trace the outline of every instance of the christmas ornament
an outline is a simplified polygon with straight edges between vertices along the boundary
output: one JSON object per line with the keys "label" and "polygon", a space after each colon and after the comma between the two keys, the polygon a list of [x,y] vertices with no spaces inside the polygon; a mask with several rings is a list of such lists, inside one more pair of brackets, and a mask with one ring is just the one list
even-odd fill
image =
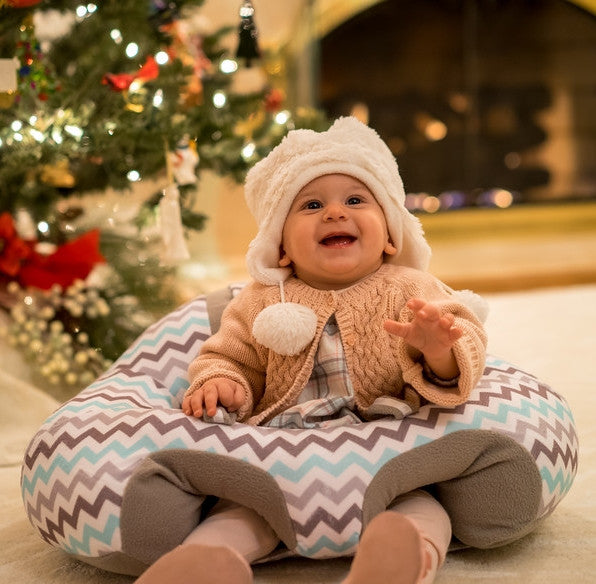
{"label": "christmas ornament", "polygon": [[19,65],[19,61],[15,58],[9,59],[5,58],[0,60],[0,108],[5,109],[11,108],[14,102],[17,87],[17,69]]}
{"label": "christmas ornament", "polygon": [[285,98],[284,92],[281,90],[273,87],[265,97],[265,110],[270,113],[276,112],[280,110]]}
{"label": "christmas ornament", "polygon": [[16,57],[19,62],[17,100],[28,97],[34,100],[47,101],[50,95],[59,90],[60,86],[54,75],[53,71],[50,65],[46,63],[45,58],[35,34],[32,15],[28,15],[20,27],[20,33],[16,48]]}
{"label": "christmas ornament", "polygon": [[42,0],[4,0],[0,2],[0,8],[6,6],[16,8],[24,8],[33,6],[40,3]]}
{"label": "christmas ornament", "polygon": [[160,220],[161,231],[164,245],[161,257],[163,264],[170,264],[189,259],[190,255],[185,242],[181,217],[179,198],[179,191],[177,185],[173,183],[163,190],[163,196],[159,204]]}
{"label": "christmas ornament", "polygon": [[16,58],[2,58],[0,61],[0,92],[14,92],[17,88],[17,70],[19,63]]}
{"label": "christmas ornament", "polygon": [[58,188],[70,188],[74,187],[76,181],[74,175],[70,172],[69,161],[66,159],[62,159],[55,163],[42,166],[40,174],[40,180],[45,184]]}
{"label": "christmas ornament", "polygon": [[202,94],[203,90],[202,79],[204,73],[212,68],[212,63],[206,56],[202,47],[202,36],[192,29],[191,23],[187,21],[175,21],[161,27],[161,30],[171,38],[171,43],[167,51],[170,58],[179,60],[192,71],[188,78],[188,82],[181,92],[181,100],[188,107],[200,105],[202,101]]}
{"label": "christmas ornament", "polygon": [[123,73],[119,74],[105,73],[102,79],[102,84],[110,86],[111,89],[115,91],[124,91],[130,88],[131,84],[136,80],[144,82],[158,78],[159,72],[159,67],[153,56],[148,56],[143,66],[135,73]]}
{"label": "christmas ornament", "polygon": [[254,8],[250,0],[244,0],[239,12],[241,19],[239,27],[239,41],[236,54],[237,58],[245,59],[247,67],[250,67],[253,59],[258,59],[260,55],[257,39],[258,35],[256,26],[254,20]]}
{"label": "christmas ornament", "polygon": [[175,152],[168,154],[173,175],[177,184],[181,186],[197,183],[197,177],[195,173],[195,169],[199,161],[199,157],[197,151],[195,142],[186,138],[177,145]]}

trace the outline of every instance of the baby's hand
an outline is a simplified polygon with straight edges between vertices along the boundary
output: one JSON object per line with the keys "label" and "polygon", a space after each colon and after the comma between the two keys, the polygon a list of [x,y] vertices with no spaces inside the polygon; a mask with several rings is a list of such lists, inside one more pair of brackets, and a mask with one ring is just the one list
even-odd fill
{"label": "baby's hand", "polygon": [[244,389],[242,385],[234,381],[227,378],[212,378],[206,382],[189,396],[185,397],[182,403],[182,409],[185,414],[201,418],[204,410],[208,416],[213,417],[216,413],[218,403],[224,407],[230,412],[237,411],[244,403],[246,398]]}
{"label": "baby's hand", "polygon": [[462,329],[454,325],[454,316],[450,312],[442,315],[439,307],[432,303],[419,299],[410,299],[406,305],[415,313],[411,323],[401,323],[391,320],[385,322],[384,327],[389,333],[397,335],[403,338],[405,342],[422,352],[427,363],[437,375],[447,378],[451,377],[451,373],[457,374],[457,369],[452,352],[453,345],[463,334]]}

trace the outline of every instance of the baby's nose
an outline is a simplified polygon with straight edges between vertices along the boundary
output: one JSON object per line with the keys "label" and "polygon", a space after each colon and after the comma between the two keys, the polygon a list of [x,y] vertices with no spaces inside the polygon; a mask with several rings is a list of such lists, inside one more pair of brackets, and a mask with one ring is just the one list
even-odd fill
{"label": "baby's nose", "polygon": [[326,206],[325,210],[324,219],[326,221],[338,220],[345,219],[347,215],[344,205],[337,203],[332,202]]}

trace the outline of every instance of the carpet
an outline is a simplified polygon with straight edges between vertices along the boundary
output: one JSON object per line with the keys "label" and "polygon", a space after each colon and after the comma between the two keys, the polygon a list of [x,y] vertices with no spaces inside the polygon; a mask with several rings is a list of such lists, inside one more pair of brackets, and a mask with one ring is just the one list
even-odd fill
{"label": "carpet", "polygon": [[[580,438],[579,472],[571,491],[555,511],[532,534],[511,545],[492,550],[465,550],[449,554],[445,565],[436,580],[437,584],[464,584],[497,582],[501,584],[579,584],[596,582],[594,552],[596,548],[596,502],[594,487],[596,483],[596,398],[593,361],[596,347],[596,284],[502,294],[487,295],[491,310],[487,324],[490,353],[510,361],[537,376],[566,398],[574,414]],[[130,584],[133,578],[104,572],[74,560],[44,543],[29,525],[22,507],[19,484],[21,455],[32,435],[59,402],[33,385],[17,356],[2,346],[0,360],[0,582],[15,584]],[[295,584],[340,583],[348,570],[350,559],[318,560],[292,559],[255,567],[256,584]]]}

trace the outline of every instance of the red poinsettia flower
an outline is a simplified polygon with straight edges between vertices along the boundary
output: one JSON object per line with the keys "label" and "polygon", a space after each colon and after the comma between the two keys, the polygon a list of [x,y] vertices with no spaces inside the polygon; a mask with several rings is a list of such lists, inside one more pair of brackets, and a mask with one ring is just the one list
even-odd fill
{"label": "red poinsettia flower", "polygon": [[19,280],[24,287],[30,286],[46,290],[51,288],[54,284],[58,284],[64,288],[68,287],[78,279],[85,280],[95,265],[106,261],[99,251],[99,230],[93,230],[86,233],[77,239],[60,246],[55,252],[47,256],[37,253],[33,254],[26,264],[22,266],[19,276]]}
{"label": "red poinsettia flower", "polygon": [[31,257],[33,253],[31,246],[25,241],[19,237],[14,226],[13,217],[7,212],[0,214],[0,273],[12,277],[17,276],[22,268],[24,261]]}

